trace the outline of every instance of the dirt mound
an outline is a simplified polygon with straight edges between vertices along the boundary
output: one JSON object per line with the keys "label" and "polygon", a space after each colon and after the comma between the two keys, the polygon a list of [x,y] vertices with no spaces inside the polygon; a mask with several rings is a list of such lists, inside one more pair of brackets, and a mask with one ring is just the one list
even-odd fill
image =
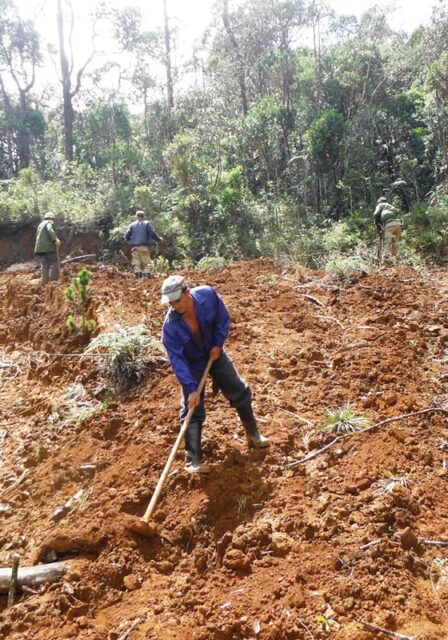
{"label": "dirt mound", "polygon": [[[83,344],[67,334],[63,283],[41,288],[33,273],[0,274],[0,462],[1,567],[10,567],[13,553],[20,552],[22,566],[66,560],[69,570],[61,580],[24,591],[15,606],[6,610],[6,596],[1,596],[0,637],[15,639],[164,640],[322,639],[332,635],[343,640],[366,640],[391,637],[374,631],[379,627],[421,640],[448,638],[447,470],[448,278],[444,272],[425,276],[408,269],[392,269],[340,282],[320,273],[299,274],[280,270],[266,261],[237,263],[216,275],[186,274],[191,284],[212,283],[223,297],[234,320],[226,348],[253,389],[255,413],[273,445],[265,452],[247,450],[236,414],[221,396],[207,398],[208,421],[204,429],[204,458],[213,468],[209,478],[187,476],[179,453],[154,516],[162,535],[144,539],[126,529],[127,520],[144,512],[178,432],[178,386],[167,364],[129,393],[113,397],[104,392],[99,355],[82,358]],[[158,337],[165,310],[158,305],[160,280],[135,281],[131,275],[100,266],[93,268],[92,304],[99,331],[144,324]],[[324,430],[327,410],[346,407],[367,418],[371,428],[362,432],[346,423],[338,431]]]}

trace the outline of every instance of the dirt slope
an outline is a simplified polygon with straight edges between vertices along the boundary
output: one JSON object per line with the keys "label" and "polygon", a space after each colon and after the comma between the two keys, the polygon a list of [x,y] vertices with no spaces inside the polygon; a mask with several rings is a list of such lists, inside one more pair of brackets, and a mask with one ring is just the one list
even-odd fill
{"label": "dirt slope", "polygon": [[[178,384],[165,363],[134,391],[104,402],[97,356],[80,360],[81,346],[66,335],[62,285],[50,285],[43,292],[32,273],[0,274],[0,566],[9,568],[13,552],[20,552],[22,566],[69,558],[71,568],[62,580],[24,594],[15,606],[6,611],[6,598],[1,596],[0,637],[15,639],[143,640],[316,639],[366,640],[390,637],[372,632],[362,621],[421,640],[448,639],[448,548],[429,543],[447,540],[447,445],[448,323],[448,274],[421,275],[411,270],[389,270],[339,283],[318,273],[300,275],[279,269],[266,262],[239,263],[216,275],[186,274],[192,284],[210,283],[222,294],[234,320],[226,348],[252,387],[260,427],[273,443],[269,452],[247,452],[236,414],[221,396],[207,398],[208,418],[204,435],[204,457],[214,468],[209,479],[186,476],[180,454],[155,515],[163,536],[152,540],[139,537],[125,529],[126,514],[143,514],[178,431]],[[157,336],[165,313],[158,303],[160,281],[140,282],[111,268],[93,267],[92,309],[102,331],[146,322]],[[347,404],[374,423],[412,413],[366,432],[345,435],[318,456],[295,466],[287,466],[332,442],[338,434],[322,431],[326,410]],[[72,497],[72,507],[58,519],[56,511]],[[432,407],[438,411],[417,414]]]}

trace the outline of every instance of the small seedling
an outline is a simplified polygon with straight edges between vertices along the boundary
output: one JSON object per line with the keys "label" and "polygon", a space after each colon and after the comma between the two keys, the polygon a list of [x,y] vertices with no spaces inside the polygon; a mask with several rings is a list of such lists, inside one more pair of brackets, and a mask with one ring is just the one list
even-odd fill
{"label": "small seedling", "polygon": [[309,446],[312,435],[313,437],[313,432],[311,431],[307,431],[306,433],[302,435],[302,441],[306,449],[309,450]]}
{"label": "small seedling", "polygon": [[379,487],[375,492],[377,494],[384,494],[391,493],[399,486],[404,487],[408,487],[410,484],[410,479],[412,471],[407,474],[402,476],[398,476],[394,475],[390,470],[384,470],[381,472],[382,478],[378,481]]}
{"label": "small seedling", "polygon": [[324,632],[328,633],[331,631],[331,627],[336,624],[336,621],[330,618],[327,618],[323,615],[318,615],[316,616],[315,617],[315,621],[322,625]]}
{"label": "small seedling", "polygon": [[159,276],[165,274],[169,271],[170,266],[168,260],[163,256],[158,256],[157,258],[153,260],[153,263],[154,273]]}
{"label": "small seedling", "polygon": [[347,434],[359,431],[369,426],[369,420],[364,416],[358,415],[352,411],[348,404],[346,406],[340,409],[329,409],[326,413],[327,415],[326,424],[321,430],[325,432],[334,432]]}
{"label": "small seedling", "polygon": [[238,515],[240,515],[247,510],[247,497],[242,494],[238,494],[240,495],[236,495],[235,499],[236,499],[238,510]]}

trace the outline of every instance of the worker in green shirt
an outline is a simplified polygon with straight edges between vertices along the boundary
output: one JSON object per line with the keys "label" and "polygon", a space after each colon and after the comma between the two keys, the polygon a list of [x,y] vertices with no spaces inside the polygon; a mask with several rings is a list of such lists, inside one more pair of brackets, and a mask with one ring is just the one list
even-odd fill
{"label": "worker in green shirt", "polygon": [[381,266],[384,258],[395,257],[397,253],[397,248],[402,235],[403,224],[399,217],[397,208],[389,203],[385,197],[379,197],[374,214],[374,221],[380,236],[380,250],[379,261]]}
{"label": "worker in green shirt", "polygon": [[41,280],[44,285],[48,283],[50,279],[54,281],[59,279],[58,257],[57,253],[60,245],[60,240],[58,239],[54,229],[55,214],[51,212],[47,212],[37,229],[34,253],[40,257],[41,265]]}

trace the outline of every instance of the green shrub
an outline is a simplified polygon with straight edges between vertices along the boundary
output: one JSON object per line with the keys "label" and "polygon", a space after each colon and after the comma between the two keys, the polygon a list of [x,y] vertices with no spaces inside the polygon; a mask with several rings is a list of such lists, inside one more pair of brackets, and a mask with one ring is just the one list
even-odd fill
{"label": "green shrub", "polygon": [[135,326],[128,328],[123,328],[117,331],[103,334],[94,338],[83,353],[88,354],[98,351],[104,353],[105,359],[101,369],[103,374],[116,392],[122,392],[130,389],[140,383],[146,371],[152,370],[153,374],[157,372],[157,367],[166,362],[161,356],[162,343],[149,335],[147,328],[140,326]]}
{"label": "green shrub", "polygon": [[225,258],[218,256],[205,256],[198,262],[196,268],[200,271],[206,271],[210,273],[216,273],[224,269],[227,263]]}

